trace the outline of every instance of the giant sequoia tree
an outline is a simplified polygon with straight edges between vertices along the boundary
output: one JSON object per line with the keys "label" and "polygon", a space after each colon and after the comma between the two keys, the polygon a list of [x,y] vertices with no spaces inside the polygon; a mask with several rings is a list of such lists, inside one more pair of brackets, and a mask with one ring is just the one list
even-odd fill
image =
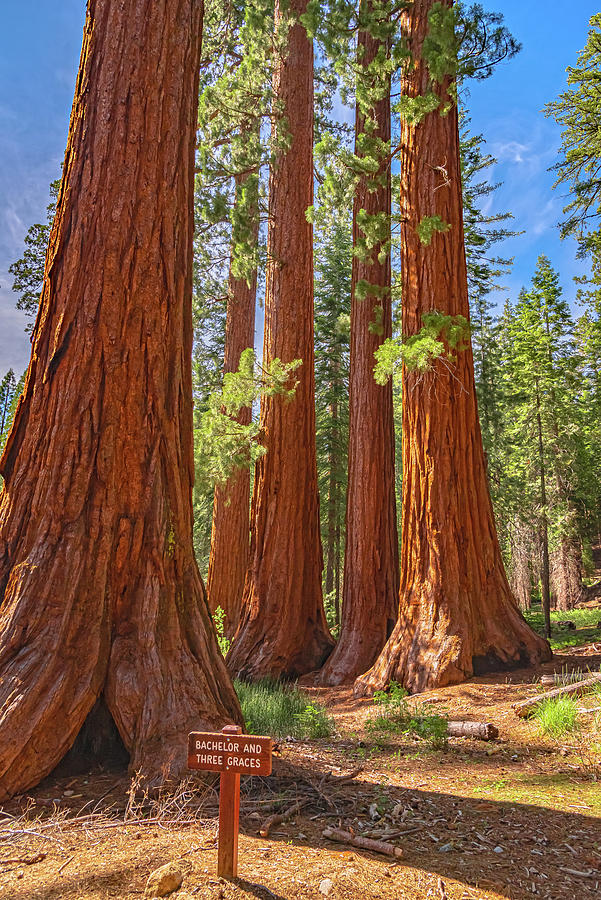
{"label": "giant sequoia tree", "polygon": [[217,728],[241,714],[218,649],[192,547],[192,492],[191,311],[194,151],[203,4],[200,0],[165,0],[160,4],[139,0],[90,0],[56,217],[51,236],[28,376],[0,465],[6,483],[0,501],[0,797],[22,791],[47,774],[66,753],[99,696],[107,704],[135,768],[151,774],[184,768],[186,735],[194,727]]}
{"label": "giant sequoia tree", "polygon": [[[250,549],[250,469],[246,467],[237,469],[224,484],[215,486],[207,591],[211,611],[221,608],[225,614],[225,632],[230,637],[235,631],[238,624]],[[225,344],[224,373],[238,371],[241,354],[248,348],[254,347],[254,334],[257,273],[255,269],[249,279],[237,277],[231,265],[228,292]],[[256,195],[258,178],[256,174],[236,176],[236,192],[248,191]],[[251,224],[252,238],[255,244],[258,239],[259,224],[257,204],[255,202]],[[245,425],[251,424],[252,408],[244,407],[238,415],[238,423]]]}
{"label": "giant sequoia tree", "polygon": [[[438,358],[427,372],[403,370],[403,504],[400,605],[397,625],[374,667],[356,682],[356,693],[368,693],[395,679],[414,691],[460,681],[477,672],[536,662],[551,655],[548,644],[528,628],[512,597],[502,563],[487,482],[475,392],[473,357],[469,346]],[[424,315],[436,311],[450,317],[469,316],[463,227],[458,122],[448,38],[452,1],[416,0],[406,14],[406,26],[414,63],[406,69],[401,89],[405,99],[401,138],[401,177],[403,334],[407,337],[420,333]]]}
{"label": "giant sequoia tree", "polygon": [[[312,228],[305,215],[313,200],[313,45],[298,17],[306,11],[307,0],[292,0],[287,9],[296,21],[288,29],[286,45],[274,71],[274,139],[279,148],[270,183],[267,280],[265,306],[264,361],[280,358],[285,364],[300,358],[295,395],[290,401],[278,396],[262,398],[261,421],[267,454],[257,464],[254,487],[250,569],[247,576],[241,621],[227,660],[231,671],[246,678],[295,677],[320,667],[333,646],[323,611],[321,577],[322,557],[319,527],[315,432]],[[288,27],[288,14],[276,3],[276,29]]]}
{"label": "giant sequoia tree", "polygon": [[374,378],[375,351],[392,332],[390,235],[391,191],[390,160],[391,117],[390,102],[390,76],[383,72],[387,55],[388,38],[380,36],[387,26],[374,13],[373,3],[362,2],[359,17],[365,24],[358,34],[357,51],[356,155],[359,159],[369,157],[356,189],[353,208],[353,243],[350,370],[348,483],[342,617],[340,640],[317,678],[321,684],[338,684],[353,679],[373,664],[391,631],[397,617],[399,568],[394,479],[394,433],[392,383],[378,384]]}

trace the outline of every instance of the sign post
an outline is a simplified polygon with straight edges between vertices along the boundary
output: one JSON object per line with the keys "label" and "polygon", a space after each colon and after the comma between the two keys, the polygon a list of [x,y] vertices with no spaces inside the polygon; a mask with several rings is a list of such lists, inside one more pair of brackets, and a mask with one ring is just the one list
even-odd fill
{"label": "sign post", "polygon": [[242,735],[240,726],[228,725],[219,733],[190,733],[188,740],[188,765],[190,769],[220,772],[219,842],[218,847],[218,875],[227,878],[237,877],[240,788],[240,774],[270,775],[272,768],[272,738]]}

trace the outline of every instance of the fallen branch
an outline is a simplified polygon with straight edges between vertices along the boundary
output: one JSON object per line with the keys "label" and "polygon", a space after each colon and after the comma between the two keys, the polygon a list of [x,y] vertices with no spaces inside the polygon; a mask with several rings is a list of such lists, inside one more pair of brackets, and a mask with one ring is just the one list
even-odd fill
{"label": "fallen branch", "polygon": [[535,697],[513,704],[512,708],[519,717],[527,717],[532,710],[540,703],[544,701],[570,695],[579,695],[585,693],[597,684],[601,682],[601,672],[583,681],[572,684],[547,692],[540,694]]}
{"label": "fallen branch", "polygon": [[73,854],[60,866],[58,870],[57,869],[58,874],[62,873],[62,872],[70,863],[75,858]]}
{"label": "fallen branch", "polygon": [[273,827],[282,823],[300,811],[303,806],[309,801],[306,800],[301,800],[289,807],[289,808],[278,814],[273,814],[264,821],[259,830],[260,837],[268,837],[270,832]]}
{"label": "fallen branch", "polygon": [[364,771],[362,766],[355,769],[347,775],[335,776],[329,771],[320,783],[320,788],[325,783],[336,785],[344,784],[351,781]]}
{"label": "fallen branch", "polygon": [[7,859],[0,859],[0,865],[13,864],[18,864],[31,865],[44,860],[47,854],[42,852],[33,855],[22,857],[15,857]]}
{"label": "fallen branch", "polygon": [[499,732],[498,728],[494,725],[490,723],[486,723],[467,721],[448,721],[448,735],[452,737],[468,737],[488,741],[498,738]]}
{"label": "fallen branch", "polygon": [[403,853],[402,849],[388,842],[358,836],[338,828],[328,827],[322,831],[323,837],[333,841],[344,843],[373,852],[398,858],[402,857]]}

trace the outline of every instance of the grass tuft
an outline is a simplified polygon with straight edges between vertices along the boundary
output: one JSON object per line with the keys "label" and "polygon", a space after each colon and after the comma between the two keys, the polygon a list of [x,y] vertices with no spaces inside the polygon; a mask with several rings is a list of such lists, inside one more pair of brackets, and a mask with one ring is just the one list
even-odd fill
{"label": "grass tuft", "polygon": [[234,685],[240,701],[247,731],[252,734],[269,735],[280,738],[288,737],[316,739],[330,736],[334,732],[333,722],[322,705],[311,700],[309,696],[295,685],[281,683],[270,680],[264,680],[254,684],[236,680]]}
{"label": "grass tuft", "polygon": [[540,725],[543,732],[553,737],[560,737],[579,728],[577,706],[575,700],[570,697],[559,697],[542,701],[538,706],[534,714]]}

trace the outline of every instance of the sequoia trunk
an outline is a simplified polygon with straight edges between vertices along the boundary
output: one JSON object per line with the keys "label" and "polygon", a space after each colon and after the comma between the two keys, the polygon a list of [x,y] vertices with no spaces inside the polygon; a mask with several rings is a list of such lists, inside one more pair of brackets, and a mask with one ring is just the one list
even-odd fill
{"label": "sequoia trunk", "polygon": [[168,0],[150,5],[146,0],[90,0],[56,217],[50,239],[42,297],[25,388],[1,462],[5,483],[0,509],[0,797],[24,791],[49,773],[71,746],[98,697],[103,696],[129,753],[132,768],[151,776],[185,771],[187,732],[241,720],[240,709],[219,651],[192,548],[192,454],[191,319],[194,157],[202,10],[199,0]]}
{"label": "sequoia trunk", "polygon": [[[394,477],[394,435],[392,383],[381,386],[374,380],[375,352],[392,333],[390,237],[391,189],[389,153],[391,129],[389,80],[382,88],[381,79],[373,81],[368,72],[382,47],[382,42],[365,30],[359,33],[357,57],[367,93],[372,95],[367,114],[375,126],[370,139],[382,142],[377,151],[382,159],[379,171],[370,177],[362,177],[356,189],[353,212],[353,242],[357,253],[353,258],[352,281],[349,415],[349,445],[346,535],[341,632],[337,645],[317,679],[320,684],[334,685],[353,680],[373,664],[391,632],[397,617],[399,581],[399,566]],[[370,217],[385,215],[387,226],[378,243],[362,251],[367,237],[360,225],[361,215]],[[366,100],[356,107],[356,155],[362,155],[361,145],[366,135]]]}
{"label": "sequoia trunk", "polygon": [[[313,47],[302,24],[298,20],[289,28],[287,45],[274,73],[274,108],[280,112],[274,126],[276,140],[287,134],[289,150],[279,152],[270,180],[268,258],[265,309],[264,359],[269,363],[276,357],[286,363],[302,358],[302,366],[296,371],[296,391],[291,401],[279,395],[262,399],[261,424],[267,453],[257,464],[254,484],[250,567],[246,581],[241,621],[227,660],[230,671],[243,678],[284,677],[293,678],[321,666],[333,646],[323,610],[321,581],[322,559],[319,525],[315,435],[312,226],[307,222],[306,211],[313,203]],[[306,11],[307,0],[292,0],[288,8],[295,20]],[[276,2],[276,29],[286,25],[287,19]]]}
{"label": "sequoia trunk", "polygon": [[[400,603],[399,617],[393,633],[372,669],[356,681],[356,693],[365,695],[395,679],[414,692],[461,681],[475,673],[536,662],[551,657],[549,646],[528,627],[514,602],[503,567],[489,495],[475,393],[472,350],[459,350],[455,361],[448,357],[437,360],[426,373],[403,371],[403,506]],[[415,65],[406,71],[402,92],[414,98],[434,88],[449,106],[446,116],[434,110],[414,126],[403,118],[401,138],[401,234],[403,310],[403,333],[407,336],[420,332],[423,314],[435,310],[453,316],[469,316],[463,228],[457,108],[449,95],[450,79],[434,86],[421,52],[433,0],[415,0],[405,17]],[[446,233],[434,232],[429,246],[419,240],[418,227],[424,218],[437,216],[452,227]]]}
{"label": "sequoia trunk", "polygon": [[[207,593],[211,611],[221,608],[225,614],[224,631],[229,638],[233,635],[238,625],[245,579],[250,557],[250,474],[249,468],[242,468],[233,473],[225,485],[215,487],[212,524],[211,545],[207,583]],[[238,370],[242,351],[254,347],[255,312],[257,277],[256,270],[249,283],[244,279],[236,278],[230,270],[226,323],[224,372],[234,372]],[[239,411],[238,422],[245,425],[250,424],[252,413],[250,406]],[[247,177],[236,176],[236,194],[240,193],[244,188]],[[258,238],[258,210],[256,210],[252,237],[255,242]]]}

